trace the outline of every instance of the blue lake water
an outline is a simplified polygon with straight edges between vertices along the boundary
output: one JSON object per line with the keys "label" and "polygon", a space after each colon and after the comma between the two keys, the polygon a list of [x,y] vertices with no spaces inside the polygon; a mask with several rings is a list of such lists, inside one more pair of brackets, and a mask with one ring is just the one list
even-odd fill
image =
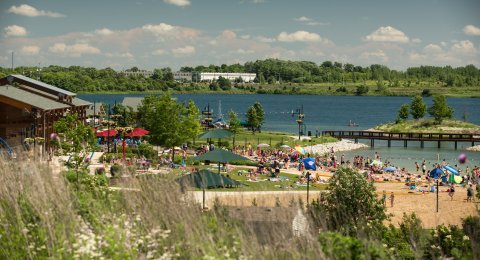
{"label": "blue lake water", "polygon": [[[298,133],[298,126],[295,118],[290,113],[303,105],[307,130],[315,134],[315,131],[347,129],[361,130],[370,128],[380,124],[393,121],[401,104],[410,103],[411,97],[330,96],[298,95],[259,95],[255,94],[249,95],[205,94],[178,94],[174,96],[180,101],[193,100],[200,110],[208,104],[214,110],[214,114],[218,113],[218,105],[220,100],[223,114],[227,114],[231,110],[236,111],[243,120],[248,107],[257,101],[261,103],[266,113],[266,120],[262,129],[266,130]],[[459,150],[453,150],[453,144],[442,144],[442,148],[438,149],[435,143],[426,143],[425,148],[421,149],[418,143],[410,142],[407,149],[403,148],[403,143],[394,144],[391,148],[386,147],[386,142],[376,141],[374,149],[357,150],[345,153],[348,159],[356,154],[371,155],[376,151],[380,153],[383,159],[389,159],[399,166],[413,168],[414,162],[425,159],[430,163],[436,162],[437,158],[444,159],[454,164],[459,153],[464,152],[469,156],[469,165],[480,165],[480,153],[460,151],[471,143],[459,143]],[[468,121],[480,125],[480,98],[447,98],[448,104],[455,109],[454,118],[461,119],[466,112]],[[112,104],[121,102],[125,96],[139,97],[146,96],[141,94],[84,94],[77,97],[93,102],[99,102]],[[350,120],[360,126],[353,128],[346,127]],[[432,98],[424,98],[428,106],[432,103]]]}

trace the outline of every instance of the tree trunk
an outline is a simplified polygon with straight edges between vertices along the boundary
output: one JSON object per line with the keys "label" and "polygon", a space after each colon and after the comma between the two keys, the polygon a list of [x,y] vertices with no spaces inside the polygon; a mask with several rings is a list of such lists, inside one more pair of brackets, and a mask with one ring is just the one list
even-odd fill
{"label": "tree trunk", "polygon": [[176,147],[172,146],[172,166],[174,164],[175,152],[175,148]]}

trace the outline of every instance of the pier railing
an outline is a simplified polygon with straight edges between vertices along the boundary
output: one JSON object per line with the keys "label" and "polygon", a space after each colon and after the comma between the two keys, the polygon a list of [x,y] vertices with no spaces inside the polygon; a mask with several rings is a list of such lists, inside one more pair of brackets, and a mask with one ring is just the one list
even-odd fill
{"label": "pier railing", "polygon": [[472,134],[441,133],[392,133],[388,132],[368,131],[347,131],[337,130],[335,131],[322,131],[322,135],[348,139],[366,139],[389,140],[401,140],[424,141],[449,141],[472,142],[480,142],[480,136],[476,136]]}
{"label": "pier railing", "polygon": [[389,148],[391,145],[391,141],[404,141],[404,147],[408,147],[408,141],[420,141],[420,147],[424,149],[424,142],[429,141],[436,141],[438,144],[438,148],[441,148],[441,142],[454,142],[454,147],[456,150],[458,146],[458,142],[471,142],[471,145],[474,146],[476,142],[480,142],[480,136],[471,134],[443,133],[394,133],[374,131],[346,131],[339,130],[335,131],[322,131],[322,135],[326,136],[330,136],[338,138],[349,139],[354,139],[356,143],[360,139],[369,139],[371,148],[375,146],[375,140],[386,140]]}

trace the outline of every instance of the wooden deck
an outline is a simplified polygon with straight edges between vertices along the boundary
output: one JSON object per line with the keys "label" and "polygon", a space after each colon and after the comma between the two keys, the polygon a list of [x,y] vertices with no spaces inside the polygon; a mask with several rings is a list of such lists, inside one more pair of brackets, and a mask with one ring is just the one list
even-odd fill
{"label": "wooden deck", "polygon": [[425,141],[434,141],[438,142],[438,147],[441,148],[441,142],[454,142],[455,146],[455,149],[457,149],[457,142],[471,142],[472,146],[475,145],[475,142],[480,142],[480,136],[469,134],[443,133],[395,133],[372,131],[349,131],[338,130],[334,131],[322,131],[322,135],[335,137],[341,139],[354,139],[356,143],[360,139],[364,139],[371,140],[371,146],[374,147],[374,140],[388,140],[388,147],[391,147],[391,141],[404,141],[404,147],[407,147],[409,141],[420,141],[421,146],[423,149]]}

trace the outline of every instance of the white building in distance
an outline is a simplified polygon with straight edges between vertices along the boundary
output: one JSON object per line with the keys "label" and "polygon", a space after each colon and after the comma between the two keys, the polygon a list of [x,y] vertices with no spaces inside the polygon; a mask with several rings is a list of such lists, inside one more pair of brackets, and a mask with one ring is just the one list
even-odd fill
{"label": "white building in distance", "polygon": [[125,70],[125,71],[120,72],[126,76],[137,76],[141,75],[145,77],[145,78],[152,77],[154,73],[152,72],[154,71],[141,70],[135,71]]}
{"label": "white building in distance", "polygon": [[199,72],[201,73],[195,72],[174,72],[174,79],[177,81],[209,81],[218,80],[219,76],[225,78],[231,81],[241,78],[245,82],[253,82],[256,77],[256,73],[247,73],[213,72]]}

